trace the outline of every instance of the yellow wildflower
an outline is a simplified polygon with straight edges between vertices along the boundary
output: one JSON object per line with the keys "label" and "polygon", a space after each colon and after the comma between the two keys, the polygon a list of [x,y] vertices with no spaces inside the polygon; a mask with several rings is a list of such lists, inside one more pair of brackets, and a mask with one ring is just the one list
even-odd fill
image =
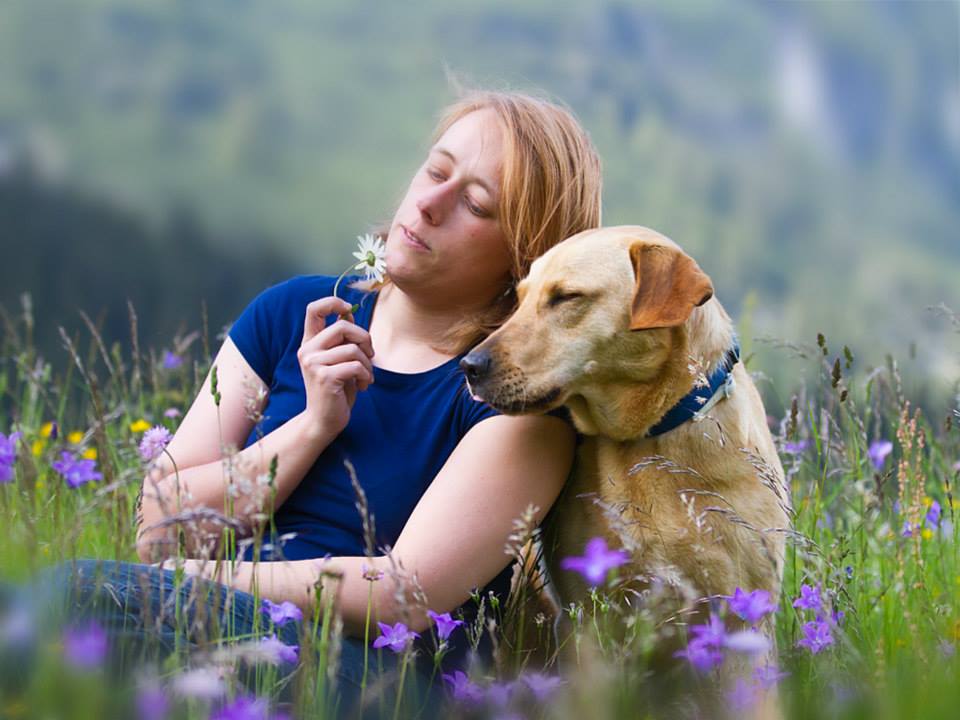
{"label": "yellow wildflower", "polygon": [[930,507],[932,503],[932,499],[928,496],[924,496],[922,502],[924,507],[928,508]]}
{"label": "yellow wildflower", "polygon": [[45,487],[43,482],[38,480],[35,484],[35,489],[37,490],[41,490]]}
{"label": "yellow wildflower", "polygon": [[40,433],[41,437],[45,438],[49,438],[51,436],[53,429],[53,422],[48,422],[41,426]]}
{"label": "yellow wildflower", "polygon": [[925,528],[922,532],[922,535],[923,539],[928,540],[932,539],[933,535],[933,531],[929,528]]}
{"label": "yellow wildflower", "polygon": [[83,437],[83,433],[80,431],[74,431],[69,433],[67,437],[68,442],[72,444],[78,444],[82,441]]}
{"label": "yellow wildflower", "polygon": [[97,448],[88,448],[81,453],[81,457],[85,459],[96,460],[97,458]]}
{"label": "yellow wildflower", "polygon": [[130,431],[134,433],[140,433],[144,432],[149,429],[150,429],[151,425],[144,419],[140,418],[130,424]]}
{"label": "yellow wildflower", "polygon": [[46,446],[46,441],[42,439],[36,439],[32,444],[31,449],[33,456],[40,456],[43,452]]}

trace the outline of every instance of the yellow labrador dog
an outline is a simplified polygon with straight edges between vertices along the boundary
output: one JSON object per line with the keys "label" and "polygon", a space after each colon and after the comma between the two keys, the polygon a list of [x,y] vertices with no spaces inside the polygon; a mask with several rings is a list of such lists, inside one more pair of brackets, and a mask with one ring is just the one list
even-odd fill
{"label": "yellow labrador dog", "polygon": [[694,600],[760,589],[768,590],[774,603],[779,595],[784,555],[784,532],[789,526],[789,496],[759,394],[741,362],[732,321],[714,296],[710,278],[673,241],[645,227],[625,226],[585,231],[563,242],[533,263],[529,275],[518,287],[519,307],[507,322],[468,355],[462,363],[472,392],[506,414],[541,413],[565,404],[582,436],[573,474],[551,517],[544,542],[549,569],[563,603],[585,598],[587,586],[579,574],[558,569],[561,558],[582,555],[588,539],[602,535],[610,547],[626,547],[631,557],[625,574],[672,587],[672,611],[694,606]]}

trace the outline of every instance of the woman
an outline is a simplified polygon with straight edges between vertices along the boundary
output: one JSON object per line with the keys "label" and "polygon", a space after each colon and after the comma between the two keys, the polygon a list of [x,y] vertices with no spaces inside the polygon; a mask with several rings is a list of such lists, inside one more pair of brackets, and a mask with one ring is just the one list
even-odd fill
{"label": "woman", "polygon": [[[505,543],[515,521],[532,503],[539,521],[559,494],[573,459],[574,431],[555,416],[505,417],[468,397],[457,364],[461,356],[507,317],[515,306],[515,286],[533,260],[556,242],[600,223],[600,167],[589,138],[567,111],[541,100],[513,93],[476,93],[449,108],[385,235],[388,280],[375,295],[351,289],[332,295],[333,278],[299,277],[263,292],[241,315],[216,357],[216,388],[207,380],[166,450],[177,466],[164,456],[144,482],[138,551],[145,563],[169,557],[179,537],[193,557],[212,554],[222,526],[211,522],[173,523],[170,516],[197,518],[205,507],[233,518],[237,536],[256,536],[271,503],[277,509],[269,542],[294,532],[281,549],[261,553],[269,562],[240,561],[232,566],[187,560],[186,571],[277,602],[292,601],[312,616],[317,592],[338,576],[339,607],[347,635],[363,636],[371,588],[373,619],[392,624],[401,620],[418,633],[430,626],[425,609],[449,613],[467,601],[473,588],[507,589]],[[374,548],[367,544],[346,459],[354,465],[375,523]],[[397,566],[416,579],[425,601],[417,605],[398,598],[394,581]],[[269,494],[256,482],[227,482],[226,477],[262,478],[277,457],[275,476]],[[382,570],[388,578],[372,584],[367,578]],[[221,448],[233,445],[244,449],[226,457]]]}

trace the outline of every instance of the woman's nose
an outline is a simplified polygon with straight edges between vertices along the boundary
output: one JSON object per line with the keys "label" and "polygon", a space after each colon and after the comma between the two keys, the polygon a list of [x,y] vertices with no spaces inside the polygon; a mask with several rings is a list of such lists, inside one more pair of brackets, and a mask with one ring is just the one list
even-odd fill
{"label": "woman's nose", "polygon": [[443,183],[425,190],[423,194],[417,199],[416,206],[426,221],[433,226],[441,223],[446,213],[451,194],[450,183]]}

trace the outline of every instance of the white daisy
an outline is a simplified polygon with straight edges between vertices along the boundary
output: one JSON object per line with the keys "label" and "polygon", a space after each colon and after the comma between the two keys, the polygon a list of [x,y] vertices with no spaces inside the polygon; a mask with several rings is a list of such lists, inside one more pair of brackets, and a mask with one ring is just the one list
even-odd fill
{"label": "white daisy", "polygon": [[365,279],[374,279],[378,282],[382,282],[386,271],[385,256],[385,243],[380,237],[368,233],[362,236],[358,236],[359,245],[357,251],[352,255],[360,261],[352,269],[357,270],[364,270]]}

